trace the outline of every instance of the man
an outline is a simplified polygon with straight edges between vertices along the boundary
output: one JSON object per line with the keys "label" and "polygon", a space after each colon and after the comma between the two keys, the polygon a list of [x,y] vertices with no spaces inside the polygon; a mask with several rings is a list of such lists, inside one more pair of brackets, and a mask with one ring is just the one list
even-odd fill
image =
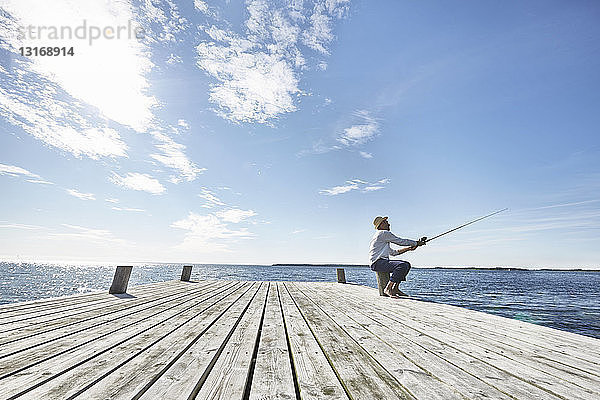
{"label": "man", "polygon": [[[398,289],[401,281],[404,281],[411,267],[410,263],[403,261],[390,261],[388,256],[395,256],[414,250],[418,247],[426,244],[426,236],[417,241],[399,238],[390,232],[390,225],[388,221],[388,217],[377,216],[373,222],[376,231],[370,243],[370,249],[369,253],[371,266],[372,271],[383,272],[391,272],[390,280],[383,292],[388,296],[394,298],[400,298],[400,296],[408,296]],[[399,250],[392,250],[390,246],[390,242],[402,246],[410,246]]]}

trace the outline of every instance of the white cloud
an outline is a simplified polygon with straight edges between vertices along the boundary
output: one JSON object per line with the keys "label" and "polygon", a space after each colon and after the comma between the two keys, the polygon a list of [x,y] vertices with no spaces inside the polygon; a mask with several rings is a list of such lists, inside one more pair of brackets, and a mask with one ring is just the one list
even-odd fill
{"label": "white cloud", "polygon": [[18,176],[21,175],[28,177],[35,178],[41,178],[40,176],[33,173],[27,170],[17,166],[8,165],[4,164],[0,164],[0,175]]}
{"label": "white cloud", "polygon": [[183,129],[188,130],[190,129],[190,126],[188,122],[183,119],[179,119],[177,125],[183,128]]}
{"label": "white cloud", "polygon": [[319,191],[320,194],[332,196],[341,194],[349,192],[355,190],[365,193],[371,192],[383,189],[386,187],[384,185],[390,182],[390,179],[384,178],[374,183],[370,183],[366,181],[359,179],[355,179],[346,181],[344,185],[337,186],[327,189],[323,189]]}
{"label": "white cloud", "polygon": [[[296,110],[295,97],[302,93],[299,87],[299,79],[301,71],[306,68],[306,58],[301,49],[303,44],[313,50],[328,54],[327,46],[334,38],[332,32],[334,20],[343,17],[347,8],[347,1],[319,0],[305,7],[302,1],[292,1],[282,6],[263,0],[247,0],[247,17],[244,23],[245,34],[236,33],[229,27],[225,30],[213,25],[203,27],[209,39],[202,42],[197,46],[198,59],[197,66],[218,81],[211,87],[209,99],[218,106],[218,113],[223,117],[235,122],[252,122],[265,123],[282,115]],[[196,1],[196,8],[206,13],[208,8],[205,2]],[[325,64],[322,60],[319,67],[324,68]]]}
{"label": "white cloud", "polygon": [[182,243],[176,246],[177,249],[202,252],[211,251],[228,251],[227,245],[240,239],[247,239],[255,236],[245,228],[235,230],[230,229],[216,214],[200,215],[190,211],[187,217],[181,220],[174,222],[170,227],[186,230],[187,232]]}
{"label": "white cloud", "polygon": [[328,15],[324,13],[322,7],[316,7],[314,12],[310,17],[310,28],[303,32],[303,36],[302,39],[304,44],[317,51],[324,54],[330,54],[326,46],[334,38],[331,27],[331,19]]}
{"label": "white cloud", "polygon": [[172,176],[170,180],[173,183],[178,183],[185,179],[187,181],[193,181],[197,176],[197,175],[207,170],[204,168],[200,168],[189,159],[184,152],[186,148],[184,145],[177,143],[167,135],[156,131],[150,133],[160,143],[155,146],[162,151],[162,154],[152,154],[149,156],[170,168],[177,170],[179,174],[178,176]]}
{"label": "white cloud", "polygon": [[78,191],[74,189],[66,189],[67,193],[82,200],[95,200],[95,195],[91,193],[83,193]]}
{"label": "white cloud", "polygon": [[119,203],[119,200],[115,198],[108,198],[104,200],[111,203]]}
{"label": "white cloud", "polygon": [[373,139],[377,134],[379,130],[379,123],[372,117],[368,111],[361,110],[354,113],[355,117],[360,118],[361,122],[344,129],[343,133],[336,140],[346,146],[359,146]]}
{"label": "white cloud", "polygon": [[183,63],[183,59],[181,57],[174,54],[170,54],[169,58],[167,59],[166,63],[170,65],[181,63]]}
{"label": "white cloud", "polygon": [[109,179],[115,184],[132,190],[145,191],[152,194],[161,194],[166,191],[165,187],[156,179],[147,174],[135,173],[129,173],[125,176],[121,176],[113,172],[113,176]]}
{"label": "white cloud", "polygon": [[[62,99],[58,94],[60,90],[56,85],[42,77],[37,77],[19,66],[21,62],[15,62],[15,67],[10,74],[10,78],[1,82],[0,91],[0,109],[7,121],[49,145],[71,153],[78,157],[85,156],[95,159],[102,157],[121,157],[126,156],[127,147],[115,130],[104,126],[96,127],[89,127],[90,123],[104,124],[98,121],[76,101],[70,102]],[[6,83],[7,89],[3,87]]]}
{"label": "white cloud", "polygon": [[379,190],[384,188],[384,186],[368,186],[363,189],[366,192],[374,191]]}
{"label": "white cloud", "polygon": [[208,6],[205,1],[199,0],[194,0],[194,4],[195,8],[201,12],[206,13],[208,13],[209,9]]}
{"label": "white cloud", "polygon": [[185,38],[184,32],[190,25],[187,19],[182,16],[176,3],[171,0],[144,0],[139,7],[137,18],[143,26],[144,30],[152,34],[145,37],[149,42],[162,44],[168,46],[177,43],[181,43]]}
{"label": "white cloud", "polygon": [[366,125],[355,125],[348,128],[344,129],[344,133],[338,140],[346,145],[356,145],[364,143],[374,136],[377,130],[377,125]]}
{"label": "white cloud", "polygon": [[52,185],[55,183],[48,181],[44,180],[42,177],[27,170],[17,166],[8,165],[0,164],[0,175],[6,175],[15,177],[20,176],[31,178],[32,179],[26,179],[27,182],[38,184],[48,185]]}
{"label": "white cloud", "polygon": [[570,207],[574,206],[590,204],[591,203],[595,203],[600,201],[600,199],[592,199],[594,200],[589,200],[573,202],[555,204],[544,206],[521,210],[519,211],[532,211],[549,209],[554,208]]}
{"label": "white cloud", "polygon": [[327,153],[334,150],[341,150],[343,147],[340,145],[328,145],[323,139],[319,139],[313,143],[311,149],[306,149],[298,152],[297,155],[299,157],[304,156],[308,154],[322,154]]}
{"label": "white cloud", "polygon": [[255,211],[251,210],[229,209],[230,210],[220,211],[215,214],[224,221],[234,223],[238,223],[257,214]]}
{"label": "white cloud", "polygon": [[62,239],[67,238],[82,239],[87,242],[103,244],[126,244],[128,241],[114,237],[113,233],[107,230],[90,228],[67,224],[62,224],[62,226],[67,228],[71,231],[62,233],[53,233],[48,235],[48,239]]}
{"label": "white cloud", "polygon": [[43,227],[39,226],[24,224],[12,223],[8,223],[10,224],[0,224],[0,228],[7,229],[17,229],[34,230],[43,229]]}
{"label": "white cloud", "polygon": [[140,212],[145,212],[145,210],[143,209],[134,208],[130,208],[124,207],[125,208],[119,207],[111,207],[111,209],[118,211],[123,211]]}
{"label": "white cloud", "polygon": [[343,18],[349,8],[350,0],[327,0],[320,2],[316,2],[312,10],[312,15],[309,16],[308,20],[310,24],[309,28],[303,32],[302,39],[303,43],[309,47],[323,54],[329,54],[327,47],[334,38],[332,31],[333,23],[333,19]]}
{"label": "white cloud", "polygon": [[358,185],[354,183],[348,181],[346,185],[336,186],[330,189],[323,189],[319,191],[320,194],[331,195],[336,195],[349,192],[349,191],[356,190],[358,189]]}
{"label": "white cloud", "polygon": [[212,43],[201,43],[197,48],[199,57],[198,66],[217,79],[221,83],[212,86],[209,99],[220,107],[220,115],[235,122],[256,122],[263,123],[280,115],[296,110],[292,96],[300,91],[298,87],[298,81],[291,66],[278,55],[267,54],[263,52],[254,53],[249,51],[253,46],[248,43],[239,44],[239,40],[231,38],[227,46],[219,46]]}
{"label": "white cloud", "polygon": [[47,181],[38,179],[28,179],[25,181],[32,183],[47,185],[54,185],[54,183],[52,182]]}
{"label": "white cloud", "polygon": [[[346,128],[340,133],[338,133],[334,143],[326,141],[322,138],[313,143],[312,149],[300,151],[297,156],[302,156],[306,154],[321,154],[336,150],[340,150],[345,149],[351,151],[356,151],[353,149],[361,146],[374,139],[379,133],[379,123],[377,119],[371,115],[371,112],[364,110],[358,110],[352,113],[350,121],[351,125]],[[360,151],[360,156],[367,159],[374,157],[371,153]],[[325,102],[326,105],[331,103],[331,99],[326,99]]]}
{"label": "white cloud", "polygon": [[[113,129],[107,128],[92,128],[81,130],[77,130],[70,127],[64,127],[54,131],[52,137],[46,136],[45,141],[71,153],[78,157],[85,155],[93,159],[96,159],[103,156],[126,156],[126,152],[127,146],[121,139],[119,134]],[[44,132],[45,135],[50,132]]]}
{"label": "white cloud", "polygon": [[218,198],[213,192],[205,188],[202,188],[200,194],[198,194],[199,197],[204,199],[208,201],[201,207],[206,208],[213,208],[216,206],[223,206],[226,204]]}
{"label": "white cloud", "polygon": [[[110,39],[101,38],[89,44],[90,34],[84,39],[66,37],[61,39],[60,46],[75,48],[76,56],[44,57],[33,57],[31,63],[24,64],[26,71],[47,79],[73,97],[98,108],[104,116],[140,131],[145,131],[153,118],[152,109],[156,104],[156,100],[146,94],[149,84],[144,75],[153,67],[148,49],[140,40],[129,38],[123,33],[123,37]],[[113,27],[115,32],[118,27],[126,26],[135,19],[133,6],[126,2],[108,2],[101,0],[92,0],[77,2],[65,0],[57,0],[50,3],[18,0],[8,0],[3,2],[3,9],[13,20],[5,16],[0,23],[9,31],[15,29],[14,20],[21,26],[42,26],[69,27],[73,30],[82,26],[84,15],[87,27]],[[4,49],[15,52],[20,46],[56,46],[56,40],[50,39],[49,33],[40,38],[20,40],[14,34],[4,38]],[[39,104],[49,112],[53,108],[51,104]],[[56,94],[52,93],[49,98],[56,98]]]}

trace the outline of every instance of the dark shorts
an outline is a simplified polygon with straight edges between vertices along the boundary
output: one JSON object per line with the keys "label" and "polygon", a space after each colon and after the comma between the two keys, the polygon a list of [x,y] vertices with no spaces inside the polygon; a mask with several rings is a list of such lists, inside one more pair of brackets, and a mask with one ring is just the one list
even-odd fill
{"label": "dark shorts", "polygon": [[406,280],[406,277],[411,268],[410,263],[405,261],[392,261],[385,259],[381,258],[374,262],[371,266],[371,270],[379,272],[391,272],[390,281],[396,283]]}

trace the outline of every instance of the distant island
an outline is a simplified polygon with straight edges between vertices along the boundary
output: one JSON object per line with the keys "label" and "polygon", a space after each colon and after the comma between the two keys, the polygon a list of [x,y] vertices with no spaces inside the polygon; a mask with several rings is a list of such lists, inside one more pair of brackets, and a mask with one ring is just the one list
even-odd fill
{"label": "distant island", "polygon": [[300,263],[302,264],[272,264],[272,266],[290,266],[294,267],[305,266],[326,267],[346,267],[351,268],[355,267],[362,268],[366,268],[370,267],[368,265],[348,264],[304,264]]}

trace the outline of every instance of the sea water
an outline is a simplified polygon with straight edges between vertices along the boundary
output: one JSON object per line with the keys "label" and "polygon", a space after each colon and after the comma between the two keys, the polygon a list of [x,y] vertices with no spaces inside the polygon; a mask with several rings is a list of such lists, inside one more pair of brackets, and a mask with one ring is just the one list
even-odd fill
{"label": "sea water", "polygon": [[[419,268],[413,268],[400,288],[416,299],[454,305],[529,322],[593,337],[600,338],[600,271],[504,270]],[[99,290],[106,291],[110,286],[114,273],[115,265],[71,265],[0,262],[0,304],[83,293]],[[213,264],[209,265],[194,265],[192,279],[255,280],[288,281],[336,281],[336,268],[319,266],[290,266],[224,265]],[[179,279],[183,264],[145,264],[134,266],[129,285],[135,285]],[[373,287],[377,287],[375,274],[366,267],[345,267],[346,281]]]}

